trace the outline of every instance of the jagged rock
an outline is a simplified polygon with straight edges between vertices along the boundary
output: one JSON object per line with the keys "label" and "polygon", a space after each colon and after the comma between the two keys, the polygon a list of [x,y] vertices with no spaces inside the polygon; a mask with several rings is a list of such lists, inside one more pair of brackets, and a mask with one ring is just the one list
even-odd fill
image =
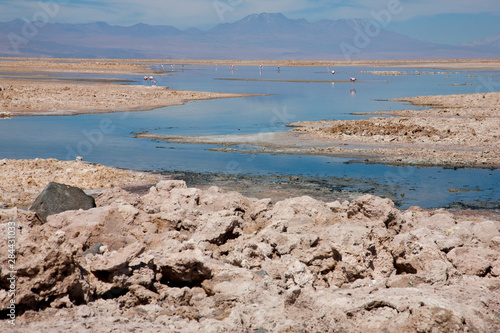
{"label": "jagged rock", "polygon": [[138,205],[139,201],[139,195],[128,192],[120,188],[114,188],[110,189],[107,189],[101,192],[97,197],[96,202],[96,206],[101,207],[109,205],[117,204],[118,205],[122,204],[126,204],[134,206]]}
{"label": "jagged rock", "polygon": [[109,255],[95,257],[95,259],[91,261],[90,265],[90,271],[95,272],[112,272],[120,269],[128,265],[132,260],[138,256],[145,250],[145,246],[140,243],[134,243],[116,252],[109,253]]}
{"label": "jagged rock", "polygon": [[451,250],[447,255],[447,257],[462,274],[482,276],[485,276],[490,273],[493,266],[500,266],[500,252],[485,248],[479,247],[462,247]]}
{"label": "jagged rock", "polygon": [[347,217],[352,220],[357,219],[364,222],[375,223],[382,223],[385,227],[398,233],[401,231],[402,225],[405,221],[403,220],[401,212],[395,208],[394,203],[389,199],[382,199],[382,198],[367,194],[362,196],[351,202],[347,210]]}
{"label": "jagged rock", "polygon": [[137,239],[132,232],[134,226],[134,219],[130,215],[121,213],[119,207],[111,206],[107,206],[89,210],[81,211],[71,211],[49,216],[46,226],[47,230],[62,230],[66,232],[69,238],[81,244],[81,250],[84,251],[97,243],[101,243],[108,247],[110,251],[118,250],[128,245],[137,241]]}
{"label": "jagged rock", "polygon": [[439,307],[428,306],[424,306],[413,310],[407,324],[407,329],[416,332],[458,332],[464,330],[464,326],[463,319],[455,315],[452,310]]}
{"label": "jagged rock", "polygon": [[151,187],[149,193],[141,197],[140,204],[141,209],[148,213],[170,212],[181,209],[181,202],[178,201],[182,199],[182,204],[185,204],[193,199],[195,203],[198,199],[190,197],[196,193],[185,193],[186,190],[192,191],[196,189],[187,189],[186,183],[183,181],[169,180],[160,182],[155,186]]}
{"label": "jagged rock", "polygon": [[[306,197],[284,200],[273,205],[269,199],[252,199],[233,192],[225,193],[214,187],[207,190],[189,189],[183,181],[165,181],[151,188],[148,194],[140,196],[118,189],[105,190],[97,197],[98,207],[90,210],[68,211],[49,216],[46,223],[36,222],[33,213],[14,210],[0,210],[0,231],[6,234],[11,220],[16,217],[18,297],[19,320],[15,329],[21,332],[75,330],[126,330],[196,332],[292,332],[297,331],[370,332],[459,331],[478,332],[499,331],[500,252],[497,222],[454,217],[445,211],[427,211],[414,207],[403,213],[396,209],[391,201],[367,195],[348,203],[325,203]],[[9,269],[5,260],[0,262],[0,281],[7,281]],[[5,283],[0,285],[0,301],[7,305],[9,298]],[[7,242],[0,242],[0,253],[8,253]]]}
{"label": "jagged rock", "polygon": [[500,251],[500,236],[496,236],[492,238],[489,243],[490,248],[494,250]]}
{"label": "jagged rock", "polygon": [[477,223],[472,226],[472,232],[475,237],[481,242],[487,244],[494,238],[500,236],[500,221],[486,221]]}
{"label": "jagged rock", "polygon": [[417,274],[425,279],[428,283],[435,283],[441,281],[445,281],[450,274],[453,267],[450,262],[446,259],[446,254],[439,248],[434,239],[436,232],[430,230],[426,228],[421,228],[406,234],[400,234],[395,237],[392,244],[392,252],[394,259],[394,266],[396,270],[396,274]]}
{"label": "jagged rock", "polygon": [[212,273],[210,267],[206,265],[206,261],[201,251],[199,250],[187,250],[179,253],[173,253],[161,258],[155,258],[154,262],[161,274],[160,282],[165,284],[182,285],[194,285],[202,283],[205,280],[210,278]]}
{"label": "jagged rock", "polygon": [[[70,303],[80,303],[91,300],[91,291],[85,279],[81,279],[82,273],[78,266],[76,258],[77,248],[73,243],[69,241],[66,233],[60,230],[50,235],[42,234],[34,235],[18,230],[16,259],[15,263],[16,293],[16,302],[18,311],[22,312],[31,309],[42,309],[50,305],[47,301],[51,303],[56,300],[64,298]],[[0,280],[4,281],[11,276],[9,269],[4,269],[8,266],[1,266],[0,271]],[[10,298],[7,293],[0,293],[0,300],[3,304],[7,304]],[[7,248],[0,246],[1,250],[7,252]],[[53,304],[61,305],[61,302]]]}
{"label": "jagged rock", "polygon": [[329,206],[325,203],[307,196],[288,199],[278,202],[272,209],[267,211],[266,216],[267,219],[280,220],[284,220],[288,221],[288,226],[291,227],[309,224],[332,224],[340,221],[340,219],[337,215],[333,214]]}
{"label": "jagged rock", "polygon": [[16,222],[21,221],[26,224],[30,227],[43,224],[43,223],[35,212],[25,210],[16,208],[9,209],[0,209],[0,223]]}
{"label": "jagged rock", "polygon": [[37,198],[30,208],[31,211],[35,211],[42,221],[46,222],[49,215],[56,214],[70,210],[89,209],[96,207],[96,205],[93,197],[86,195],[81,189],[67,185],[51,182],[47,186]]}
{"label": "jagged rock", "polygon": [[298,261],[295,261],[286,265],[290,268],[285,272],[285,282],[290,289],[294,285],[299,287],[312,286],[315,281],[315,277],[314,276],[307,267],[306,265]]}
{"label": "jagged rock", "polygon": [[413,228],[422,227],[439,232],[443,234],[451,234],[456,228],[456,223],[455,219],[452,214],[441,209],[434,211],[425,211],[418,209],[414,209],[409,213],[405,213],[406,223],[411,224]]}
{"label": "jagged rock", "polygon": [[233,239],[237,237],[241,234],[241,228],[243,220],[239,216],[235,216],[227,213],[227,211],[222,211],[207,218],[202,218],[198,221],[200,225],[197,229],[192,238],[197,241],[206,241],[213,244],[221,245],[230,239]]}

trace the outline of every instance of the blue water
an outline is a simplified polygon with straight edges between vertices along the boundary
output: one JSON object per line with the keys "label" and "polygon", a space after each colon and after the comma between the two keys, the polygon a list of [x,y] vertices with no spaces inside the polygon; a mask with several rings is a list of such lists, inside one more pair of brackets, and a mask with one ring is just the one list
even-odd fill
{"label": "blue water", "polygon": [[[449,77],[442,75],[377,76],[367,73],[360,73],[374,68],[333,68],[337,72],[333,76],[326,67],[282,67],[279,72],[273,67],[266,67],[261,71],[256,67],[237,67],[232,72],[225,66],[186,66],[182,69],[178,64],[175,71],[154,76],[159,85],[179,89],[259,94],[263,96],[190,102],[184,105],[157,109],[152,111],[54,117],[20,117],[0,121],[0,158],[44,158],[73,159],[79,154],[87,161],[118,167],[142,170],[213,172],[262,175],[275,174],[345,177],[371,180],[382,185],[391,185],[405,195],[401,207],[416,205],[426,208],[446,206],[454,202],[474,203],[479,201],[492,203],[493,208],[500,200],[500,170],[398,167],[349,163],[347,159],[313,156],[229,153],[207,150],[218,146],[195,144],[181,144],[134,138],[133,133],[145,131],[152,133],[179,135],[206,135],[255,133],[287,130],[285,124],[296,121],[330,119],[360,119],[350,113],[415,108],[402,103],[383,101],[391,98],[441,94],[459,94],[499,90],[500,73],[493,71],[456,71],[426,70],[449,73]],[[328,82],[244,81],[248,79],[257,80],[307,80]],[[120,79],[131,79],[143,85],[142,77],[119,76]],[[411,73],[419,69],[384,68],[379,70],[399,70]],[[357,82],[331,82],[331,80],[348,80],[356,76]],[[448,190],[470,190],[456,192]],[[470,84],[458,86],[452,84]]]}

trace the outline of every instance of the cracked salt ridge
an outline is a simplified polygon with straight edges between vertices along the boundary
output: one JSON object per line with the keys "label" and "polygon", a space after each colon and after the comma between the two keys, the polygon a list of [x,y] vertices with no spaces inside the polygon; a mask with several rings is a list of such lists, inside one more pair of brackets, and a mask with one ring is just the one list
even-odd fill
{"label": "cracked salt ridge", "polygon": [[[367,195],[351,201],[326,203],[306,197],[292,198],[272,204],[268,199],[252,199],[235,192],[225,193],[215,186],[205,190],[188,188],[183,181],[162,181],[143,195],[133,194],[117,188],[103,191],[96,200],[97,208],[85,211],[70,211],[50,216],[47,223],[41,224],[32,213],[14,209],[0,211],[1,226],[13,216],[18,216],[18,282],[16,331],[28,333],[39,328],[46,332],[83,327],[97,331],[113,329],[123,331],[136,326],[145,331],[158,331],[167,328],[181,332],[203,332],[260,330],[287,332],[292,330],[352,332],[378,332],[427,331],[431,330],[481,332],[500,330],[500,294],[500,222],[481,217],[467,218],[454,216],[444,210],[427,211],[414,207],[406,211],[399,211],[390,200]],[[83,254],[97,243],[102,243],[97,254]],[[8,270],[2,267],[0,277],[3,281]],[[0,300],[8,297],[5,290],[0,290]],[[7,251],[7,243],[2,242],[0,251]]]}

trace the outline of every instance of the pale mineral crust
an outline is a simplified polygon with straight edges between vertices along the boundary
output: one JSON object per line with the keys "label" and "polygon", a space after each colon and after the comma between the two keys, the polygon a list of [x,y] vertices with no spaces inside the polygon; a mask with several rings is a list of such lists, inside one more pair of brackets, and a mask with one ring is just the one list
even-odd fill
{"label": "pale mineral crust", "polygon": [[213,92],[207,92],[176,90],[153,85],[125,85],[105,83],[86,84],[66,82],[55,82],[39,80],[24,81],[20,80],[0,80],[0,85],[4,89],[0,91],[0,119],[16,116],[55,115],[70,115],[86,113],[96,113],[149,110],[174,105],[180,105],[192,100],[202,100],[219,98],[242,97],[251,95]]}
{"label": "pale mineral crust", "polygon": [[301,133],[307,138],[318,138],[334,142],[335,146],[327,148],[311,148],[310,153],[326,154],[339,152],[339,147],[344,143],[361,146],[361,148],[351,149],[340,148],[342,154],[363,155],[375,156],[376,160],[391,163],[396,163],[464,166],[469,167],[500,167],[500,92],[490,92],[477,94],[424,96],[394,99],[395,101],[408,102],[418,106],[427,106],[433,108],[420,110],[382,111],[374,113],[364,113],[364,115],[388,115],[392,117],[373,117],[357,120],[319,121],[315,122],[307,121],[294,123],[289,126],[296,127],[293,131]]}
{"label": "pale mineral crust", "polygon": [[[105,190],[96,199],[97,208],[83,211],[69,211],[48,217],[48,222],[42,225],[32,213],[13,208],[0,211],[0,224],[5,235],[8,221],[17,223],[16,251],[17,307],[16,332],[57,332],[71,330],[77,332],[160,332],[498,332],[500,328],[500,221],[477,217],[458,217],[445,210],[426,211],[415,207],[400,212],[389,199],[366,195],[349,202],[323,202],[307,197],[290,198],[273,204],[270,199],[247,198],[236,192],[224,192],[215,186],[205,190],[187,187],[184,181],[161,181],[144,195],[134,194],[119,188]],[[9,302],[6,279],[10,273],[3,255],[0,270],[0,303]],[[2,311],[1,329],[12,329]],[[0,242],[0,253],[7,253],[7,242]]]}

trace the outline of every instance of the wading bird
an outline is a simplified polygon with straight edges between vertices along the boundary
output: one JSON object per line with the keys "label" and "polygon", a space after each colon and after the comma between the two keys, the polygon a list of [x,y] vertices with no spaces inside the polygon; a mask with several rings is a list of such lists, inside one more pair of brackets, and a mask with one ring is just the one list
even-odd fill
{"label": "wading bird", "polygon": [[350,79],[351,82],[355,82],[357,79],[352,77]]}

